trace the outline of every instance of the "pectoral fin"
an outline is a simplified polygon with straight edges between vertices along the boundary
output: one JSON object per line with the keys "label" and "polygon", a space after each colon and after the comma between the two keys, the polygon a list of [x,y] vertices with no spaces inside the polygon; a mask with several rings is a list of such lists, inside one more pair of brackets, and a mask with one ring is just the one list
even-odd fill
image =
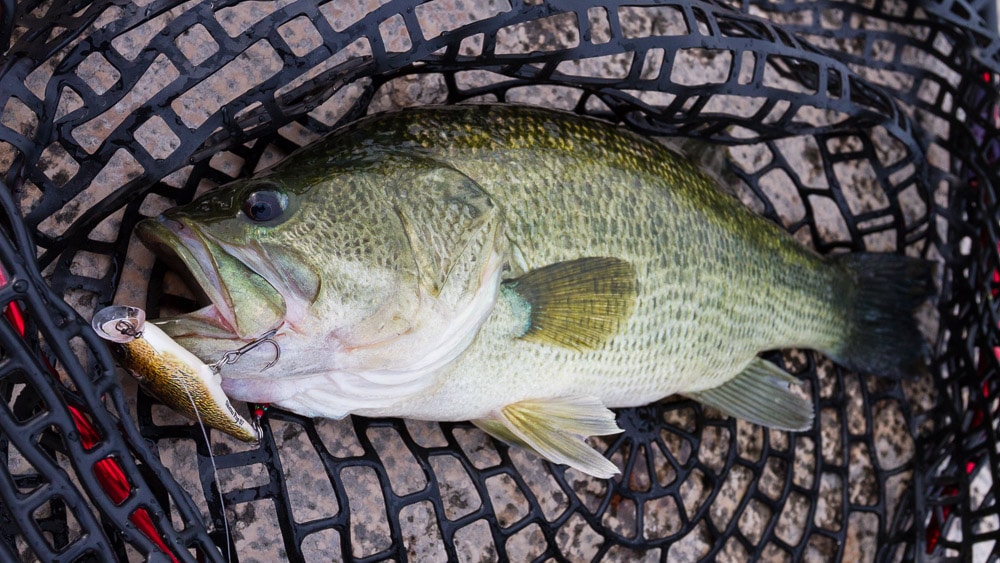
{"label": "pectoral fin", "polygon": [[615,465],[584,442],[585,437],[621,433],[622,429],[617,426],[614,413],[605,407],[601,401],[593,397],[568,397],[538,401],[523,401],[503,407],[496,418],[472,421],[479,427],[497,439],[532,450],[552,462],[564,464],[599,478],[610,478],[620,472]]}
{"label": "pectoral fin", "polygon": [[633,266],[628,261],[607,257],[590,257],[558,263],[534,270],[505,284],[505,290],[514,292],[526,305],[528,320],[525,331],[521,338],[578,350],[596,349],[618,333],[621,326],[633,311],[636,297],[636,276]]}
{"label": "pectoral fin", "polygon": [[685,395],[703,404],[717,409],[727,414],[759,425],[782,430],[801,431],[811,427],[814,416],[814,411],[812,402],[791,392],[790,385],[799,381],[773,364],[760,358],[755,358],[746,369],[732,379],[717,387],[697,392],[684,393]]}

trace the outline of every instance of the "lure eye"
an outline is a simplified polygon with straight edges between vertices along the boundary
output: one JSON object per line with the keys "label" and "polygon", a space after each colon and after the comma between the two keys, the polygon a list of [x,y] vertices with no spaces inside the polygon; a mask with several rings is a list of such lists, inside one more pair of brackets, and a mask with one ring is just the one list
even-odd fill
{"label": "lure eye", "polygon": [[288,201],[287,196],[281,192],[275,189],[264,189],[249,193],[244,201],[241,209],[244,215],[252,221],[260,223],[270,222],[280,218],[287,207]]}

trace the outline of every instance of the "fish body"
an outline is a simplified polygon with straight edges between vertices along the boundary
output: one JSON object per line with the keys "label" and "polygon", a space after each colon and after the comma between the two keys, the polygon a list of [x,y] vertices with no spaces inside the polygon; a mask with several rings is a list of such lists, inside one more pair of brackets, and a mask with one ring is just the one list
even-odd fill
{"label": "fish body", "polygon": [[813,348],[852,368],[899,378],[920,368],[923,346],[911,313],[932,291],[928,263],[892,255],[819,256],[727,195],[695,164],[657,142],[603,122],[549,110],[490,105],[415,109],[365,118],[298,152],[262,175],[232,184],[138,227],[143,241],[189,270],[212,304],[194,313],[157,322],[162,329],[207,362],[272,330],[282,353],[280,363],[265,373],[253,357],[222,369],[223,387],[234,399],[275,404],[309,416],[397,416],[433,420],[472,420],[493,435],[595,475],[613,475],[615,467],[579,439],[619,431],[608,408],[642,405],[678,392],[771,428],[802,429],[812,424],[812,404],[787,388],[791,377],[757,356],[761,351],[793,347]]}

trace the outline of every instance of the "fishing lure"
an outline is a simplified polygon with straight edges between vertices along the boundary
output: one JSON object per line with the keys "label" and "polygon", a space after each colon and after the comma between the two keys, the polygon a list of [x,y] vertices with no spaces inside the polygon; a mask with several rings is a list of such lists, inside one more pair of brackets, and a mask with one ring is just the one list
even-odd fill
{"label": "fishing lure", "polygon": [[[222,390],[218,367],[206,364],[174,341],[154,324],[145,322],[145,312],[139,308],[128,306],[110,306],[97,312],[92,321],[92,327],[98,335],[111,343],[110,348],[122,367],[132,375],[146,391],[169,407],[186,416],[243,441],[252,443],[260,440],[262,434],[259,426],[248,421],[238,413]],[[268,334],[260,339],[226,356],[221,362],[231,363],[237,361],[246,351],[263,343],[274,345],[277,360],[280,350]]]}

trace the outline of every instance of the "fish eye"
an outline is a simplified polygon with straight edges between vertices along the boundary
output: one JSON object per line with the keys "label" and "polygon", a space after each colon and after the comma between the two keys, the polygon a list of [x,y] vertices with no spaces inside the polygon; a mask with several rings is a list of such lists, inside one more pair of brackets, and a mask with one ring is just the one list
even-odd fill
{"label": "fish eye", "polygon": [[246,217],[252,221],[260,223],[264,223],[273,221],[281,217],[288,205],[288,200],[287,196],[276,188],[254,190],[247,195],[242,205],[241,210]]}

